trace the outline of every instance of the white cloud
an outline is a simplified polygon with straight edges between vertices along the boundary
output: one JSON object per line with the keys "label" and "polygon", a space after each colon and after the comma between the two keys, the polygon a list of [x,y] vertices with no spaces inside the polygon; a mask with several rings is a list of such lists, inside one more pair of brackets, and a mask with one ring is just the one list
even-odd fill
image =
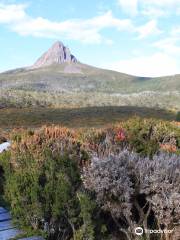
{"label": "white cloud", "polygon": [[179,72],[179,70],[177,62],[174,58],[169,56],[166,54],[159,52],[160,53],[156,53],[149,56],[140,56],[125,60],[121,60],[117,62],[112,63],[114,64],[104,66],[104,67],[121,72],[122,72],[138,76],[151,77],[163,76],[167,75],[171,75]]}
{"label": "white cloud", "polygon": [[168,15],[167,10],[160,8],[158,8],[154,6],[152,6],[154,7],[150,6],[144,9],[142,9],[141,14],[148,17],[152,19],[153,18],[154,20],[154,18],[156,19],[160,17],[166,16]]}
{"label": "white cloud", "polygon": [[10,29],[19,34],[25,36],[45,37],[50,38],[63,38],[67,39],[76,40],[86,43],[100,43],[103,41],[109,44],[113,40],[103,37],[101,31],[108,28],[113,28],[119,31],[124,31],[132,33],[138,33],[140,39],[147,37],[154,34],[159,34],[160,30],[158,29],[156,21],[150,21],[142,26],[138,27],[134,26],[130,19],[121,19],[114,17],[111,11],[108,11],[102,14],[89,19],[74,19],[63,21],[55,22],[41,17],[33,18],[26,13],[26,6],[21,4],[6,5],[0,4],[0,23],[7,24]]}
{"label": "white cloud", "polygon": [[21,35],[26,36],[44,37],[51,38],[65,38],[73,40],[78,40],[82,42],[89,43],[100,43],[103,41],[108,44],[113,41],[102,36],[101,31],[108,28],[113,28],[119,31],[124,31],[133,32],[135,28],[132,23],[130,19],[120,19],[114,17],[111,11],[107,11],[106,13],[99,15],[89,19],[75,19],[57,22],[46,19],[41,17],[33,18],[27,14],[25,10],[26,6],[21,4],[13,5],[6,5],[0,4],[0,23],[7,24],[8,27],[15,32]]}
{"label": "white cloud", "polygon": [[16,4],[6,5],[0,4],[0,23],[5,24],[13,31],[23,36],[45,37],[48,38],[62,38],[66,39],[77,40],[86,43],[99,43],[103,42],[108,44],[113,42],[111,41],[113,40],[103,37],[102,30],[110,28],[114,28],[118,31],[124,31],[132,33],[138,33],[140,39],[156,34],[161,33],[157,26],[157,22],[154,20],[147,23],[142,26],[135,26],[130,19],[121,19],[114,17],[111,11],[108,11],[102,14],[89,19],[72,19],[64,21],[52,21],[48,19],[40,17],[33,18],[26,13],[26,6],[21,4]]}
{"label": "white cloud", "polygon": [[107,42],[111,41],[102,37],[101,32],[103,29],[110,28],[114,28],[120,31],[132,31],[134,28],[130,20],[126,19],[120,19],[114,18],[110,10],[102,15],[89,19],[84,20],[80,19],[76,19],[59,22],[55,22],[39,17],[35,19],[28,17],[21,22],[19,22],[11,26],[13,30],[21,35],[29,36],[28,35],[40,37],[61,38],[67,38],[73,40],[78,40],[82,42],[89,43],[100,43],[103,39]]}
{"label": "white cloud", "polygon": [[156,20],[152,20],[146,23],[146,24],[142,26],[137,28],[137,32],[139,33],[138,39],[142,39],[152,35],[156,35],[161,33],[163,32],[159,29],[157,25],[157,21]]}
{"label": "white cloud", "polygon": [[172,35],[170,36],[177,37],[180,39],[180,26],[175,26],[177,27],[173,27],[173,29],[172,29],[170,34]]}
{"label": "white cloud", "polygon": [[154,5],[163,7],[174,6],[180,5],[180,1],[178,0],[139,0],[139,2],[141,2],[145,4]]}
{"label": "white cloud", "polygon": [[179,13],[178,9],[180,8],[180,1],[178,0],[117,0],[118,3],[121,8],[127,13],[131,15],[133,13],[137,15],[139,13],[147,16],[151,18],[156,17],[167,16],[167,15],[176,13],[177,14]]}
{"label": "white cloud", "polygon": [[44,37],[57,38],[67,38],[73,40],[78,40],[82,42],[89,43],[101,43],[104,39],[104,42],[108,43],[112,42],[111,39],[105,39],[101,34],[101,30],[109,28],[114,28],[120,31],[124,31],[132,33],[138,33],[138,39],[142,39],[147,37],[151,35],[156,35],[162,32],[158,29],[157,22],[154,20],[150,21],[143,25],[139,27],[135,27],[129,19],[120,19],[113,17],[112,12],[108,11],[102,15],[89,19],[84,20],[78,19],[69,20],[60,22],[55,22],[39,17],[34,19],[27,16],[23,21],[15,23],[16,24],[11,25],[11,29],[21,35],[26,36]]}
{"label": "white cloud", "polygon": [[173,56],[180,55],[180,39],[177,37],[171,37],[173,36],[166,38],[158,41],[153,44],[153,46],[154,46],[165,53],[170,55]]}
{"label": "white cloud", "polygon": [[20,4],[16,5],[16,4],[9,5],[5,5],[0,3],[0,23],[13,23],[15,21],[19,21],[24,19],[26,15],[25,11],[26,5]]}
{"label": "white cloud", "polygon": [[157,48],[165,53],[175,57],[180,57],[180,26],[176,26],[172,28],[172,29],[166,37],[152,44],[152,46]]}
{"label": "white cloud", "polygon": [[131,15],[137,15],[138,11],[138,0],[118,0],[118,3],[125,12]]}

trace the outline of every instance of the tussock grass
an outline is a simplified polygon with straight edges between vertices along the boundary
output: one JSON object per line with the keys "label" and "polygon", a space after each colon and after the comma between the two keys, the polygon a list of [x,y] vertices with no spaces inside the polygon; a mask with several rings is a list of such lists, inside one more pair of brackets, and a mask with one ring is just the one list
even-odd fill
{"label": "tussock grass", "polygon": [[92,127],[101,127],[108,124],[112,124],[117,122],[123,120],[136,116],[168,120],[175,120],[176,117],[174,113],[164,110],[141,107],[132,107],[128,106],[116,107],[108,107],[95,107],[77,108],[69,109],[47,108],[8,108],[0,109],[0,127],[4,129],[11,129],[17,127],[39,127],[45,124],[58,124],[73,128]]}

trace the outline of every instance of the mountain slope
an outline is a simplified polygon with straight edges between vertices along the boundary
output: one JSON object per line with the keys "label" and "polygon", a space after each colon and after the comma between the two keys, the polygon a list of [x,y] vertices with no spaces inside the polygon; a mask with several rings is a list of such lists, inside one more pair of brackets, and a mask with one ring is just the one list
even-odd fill
{"label": "mountain slope", "polygon": [[115,92],[121,89],[124,91],[128,90],[128,84],[138,80],[135,77],[124,74],[119,74],[121,73],[96,68],[81,64],[82,63],[63,63],[65,64],[58,65],[58,64],[36,69],[23,70],[15,72],[0,74],[0,83],[1,88],[30,90],[37,91],[35,90],[42,91],[56,91],[61,92],[74,91],[72,92],[86,91]]}
{"label": "mountain slope", "polygon": [[86,106],[97,106],[112,105],[123,106],[121,105],[155,107],[180,109],[180,75],[157,78],[147,78],[137,77],[113,71],[101,69],[83,64],[78,61],[62,43],[56,42],[32,67],[13,70],[0,74],[0,94],[1,106],[8,104],[17,103],[22,104],[28,102],[33,105],[37,102],[42,105],[46,104],[56,106]]}
{"label": "mountain slope", "polygon": [[26,69],[16,70],[0,74],[0,87],[6,89],[8,88],[13,89],[36,90],[41,91],[41,90],[54,91],[95,91],[105,92],[120,93],[128,93],[146,91],[157,91],[161,92],[168,91],[180,91],[180,75],[170,76],[166,77],[152,78],[147,78],[137,77],[113,71],[101,69],[89,66],[84,64],[78,63],[64,63],[60,65],[56,64],[41,68],[33,69]]}

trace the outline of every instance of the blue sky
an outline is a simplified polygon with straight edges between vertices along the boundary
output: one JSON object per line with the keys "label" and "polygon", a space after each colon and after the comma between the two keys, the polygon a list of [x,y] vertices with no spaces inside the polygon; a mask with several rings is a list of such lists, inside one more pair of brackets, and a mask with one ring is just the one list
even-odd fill
{"label": "blue sky", "polygon": [[71,49],[71,51],[81,62],[97,66],[131,74],[145,76],[159,76],[180,73],[180,0],[92,0],[90,1],[80,0],[0,0],[0,72],[5,70],[33,64],[38,57],[52,45],[55,41],[60,40]]}

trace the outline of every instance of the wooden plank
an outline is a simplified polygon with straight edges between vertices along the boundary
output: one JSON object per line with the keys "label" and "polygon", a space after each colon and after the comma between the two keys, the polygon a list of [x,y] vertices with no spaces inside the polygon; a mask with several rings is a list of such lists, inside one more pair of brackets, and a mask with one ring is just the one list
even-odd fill
{"label": "wooden plank", "polygon": [[36,236],[38,237],[32,237],[20,239],[18,240],[44,240],[44,238],[40,237]]}
{"label": "wooden plank", "polygon": [[[15,238],[17,235],[22,234],[22,231],[19,230],[14,227],[11,220],[11,216],[10,213],[5,209],[6,208],[0,207],[0,240],[10,240],[11,238]],[[44,238],[37,236],[33,236],[35,237],[31,237],[20,239],[23,240],[44,240]]]}
{"label": "wooden plank", "polygon": [[0,208],[0,214],[3,213],[7,212],[7,210],[5,208],[1,207]]}
{"label": "wooden plank", "polygon": [[22,233],[22,232],[16,229],[12,229],[8,230],[2,231],[0,233],[0,240],[8,240],[15,237],[20,234]]}
{"label": "wooden plank", "polygon": [[9,212],[4,212],[6,213],[1,213],[0,216],[0,222],[7,221],[7,220],[11,220],[11,217]]}
{"label": "wooden plank", "polygon": [[6,230],[14,228],[11,221],[2,221],[4,222],[0,222],[0,232],[4,230]]}

